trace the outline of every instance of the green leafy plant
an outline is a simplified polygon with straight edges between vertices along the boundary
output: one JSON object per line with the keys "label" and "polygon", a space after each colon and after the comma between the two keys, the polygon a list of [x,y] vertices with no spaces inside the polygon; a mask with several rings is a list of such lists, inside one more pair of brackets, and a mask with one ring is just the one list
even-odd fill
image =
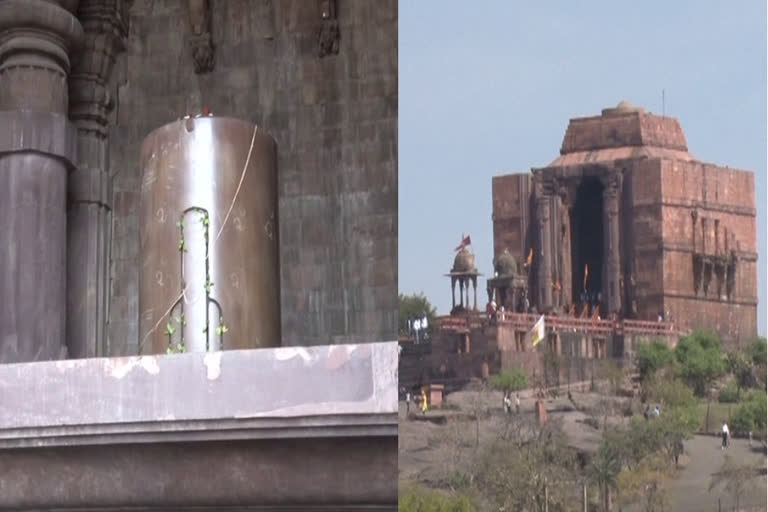
{"label": "green leafy plant", "polygon": [[170,355],[171,354],[185,353],[185,347],[183,343],[179,343],[174,347],[172,346],[168,348],[166,353]]}
{"label": "green leafy plant", "polygon": [[221,317],[219,322],[219,326],[216,329],[216,333],[219,337],[225,333],[229,330],[227,326],[224,322],[223,317]]}
{"label": "green leafy plant", "polygon": [[508,392],[519,391],[528,387],[528,377],[520,368],[514,368],[507,370],[505,370],[496,375],[491,376],[490,381],[492,387],[497,390]]}

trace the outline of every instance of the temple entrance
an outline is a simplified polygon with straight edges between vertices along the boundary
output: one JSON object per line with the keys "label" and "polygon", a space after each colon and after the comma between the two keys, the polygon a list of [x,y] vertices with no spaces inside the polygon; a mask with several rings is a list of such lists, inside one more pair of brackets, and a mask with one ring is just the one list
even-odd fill
{"label": "temple entrance", "polygon": [[604,249],[603,185],[597,178],[587,177],[582,179],[577,190],[576,202],[570,211],[571,226],[572,298],[573,303],[582,307],[586,303],[594,305],[602,300],[603,285],[602,280]]}

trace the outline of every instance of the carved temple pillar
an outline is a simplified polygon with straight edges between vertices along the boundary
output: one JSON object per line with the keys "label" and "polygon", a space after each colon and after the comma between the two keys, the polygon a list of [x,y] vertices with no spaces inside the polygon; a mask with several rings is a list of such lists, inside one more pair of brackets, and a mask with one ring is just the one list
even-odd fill
{"label": "carved temple pillar", "polygon": [[82,39],[82,27],[73,13],[77,7],[77,1],[5,0],[0,3],[0,124],[3,128],[0,132],[0,306],[0,363],[51,360],[65,358],[66,306],[67,216],[66,211],[68,174],[73,167],[76,153],[76,131],[67,118],[68,106],[67,76],[70,70],[69,50]]}
{"label": "carved temple pillar", "polygon": [[452,301],[452,311],[456,306],[456,302],[455,298],[456,298],[455,294],[455,290],[456,278],[451,276]]}
{"label": "carved temple pillar", "polygon": [[604,215],[604,244],[603,293],[605,297],[605,305],[607,309],[605,316],[619,312],[621,307],[620,282],[620,246],[619,241],[620,233],[619,198],[621,191],[621,176],[616,173],[610,173],[604,183],[603,197]]}
{"label": "carved temple pillar", "polygon": [[77,128],[77,157],[76,169],[70,176],[69,183],[67,269],[67,344],[70,358],[94,357],[106,355],[106,325],[108,312],[109,260],[108,250],[111,245],[112,183],[108,168],[108,117],[113,105],[108,88],[109,79],[118,53],[124,50],[124,41],[127,36],[126,14],[123,0],[81,0],[78,13],[84,30],[84,41],[79,52],[73,55],[69,86],[70,118]]}
{"label": "carved temple pillar", "polygon": [[537,276],[538,298],[539,311],[543,312],[548,311],[552,308],[552,264],[551,221],[551,196],[543,192],[541,183],[539,183],[537,198],[537,217],[539,230],[538,237],[538,272]]}

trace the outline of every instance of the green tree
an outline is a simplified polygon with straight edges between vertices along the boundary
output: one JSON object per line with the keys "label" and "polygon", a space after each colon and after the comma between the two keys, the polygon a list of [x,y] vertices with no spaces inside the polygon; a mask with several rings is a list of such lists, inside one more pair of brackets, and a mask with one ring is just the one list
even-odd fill
{"label": "green tree", "polygon": [[671,476],[671,470],[665,459],[659,454],[651,454],[643,459],[634,469],[622,471],[617,480],[621,502],[625,505],[642,504],[644,512],[655,512],[663,509],[667,502],[667,495],[665,489],[665,483]]}
{"label": "green tree", "polygon": [[694,393],[698,396],[705,396],[708,392],[711,383],[725,373],[726,365],[721,349],[720,342],[717,336],[713,331],[705,330],[699,330],[688,336],[681,338],[675,350],[675,356],[680,366],[679,371],[680,376],[694,389]]}
{"label": "green tree", "polygon": [[766,366],[768,362],[766,360],[766,338],[760,336],[748,345],[746,351],[748,359],[752,362],[752,377],[753,383],[765,389],[767,384],[766,377],[768,374],[766,371]]}
{"label": "green tree", "polygon": [[636,360],[641,379],[644,380],[652,375],[657,371],[671,363],[674,359],[674,354],[667,344],[661,340],[654,340],[647,343],[641,343],[638,347],[636,355]]}
{"label": "green tree", "polygon": [[436,310],[423,293],[409,295],[399,294],[398,299],[398,332],[407,336],[408,332],[407,322],[409,318],[421,318],[426,315],[428,322],[428,329],[434,324],[434,320],[436,316]]}
{"label": "green tree", "polygon": [[747,353],[751,360],[753,364],[766,366],[767,351],[766,348],[766,338],[762,337],[758,337],[750,343],[747,347]]}
{"label": "green tree", "polygon": [[686,407],[695,407],[697,404],[697,400],[690,387],[680,380],[675,378],[667,377],[654,377],[646,382],[645,386],[646,398],[653,402],[657,402],[665,408]]}
{"label": "green tree", "polygon": [[766,430],[766,414],[768,413],[766,403],[766,393],[763,391],[755,390],[746,394],[743,400],[736,409],[731,421],[731,428],[736,433],[745,434],[751,431],[758,437],[764,437]]}
{"label": "green tree", "polygon": [[611,491],[618,489],[618,476],[622,468],[620,453],[612,445],[603,443],[599,448],[597,452],[591,459],[587,468],[587,473],[590,480],[598,485],[603,512],[609,512]]}
{"label": "green tree", "polygon": [[511,368],[513,369],[505,370],[496,375],[491,376],[490,381],[491,385],[494,389],[506,392],[512,392],[521,390],[527,388],[529,383],[527,375],[520,368]]}

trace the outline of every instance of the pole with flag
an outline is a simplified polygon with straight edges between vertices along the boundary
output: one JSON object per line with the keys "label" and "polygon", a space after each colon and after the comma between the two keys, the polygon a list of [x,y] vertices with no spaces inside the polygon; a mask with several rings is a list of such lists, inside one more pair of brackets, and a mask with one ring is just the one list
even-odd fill
{"label": "pole with flag", "polygon": [[531,340],[534,347],[544,339],[545,335],[545,316],[542,314],[533,327],[529,334]]}
{"label": "pole with flag", "polygon": [[470,235],[466,235],[465,237],[463,234],[461,244],[455,248],[455,251],[460,251],[467,247],[467,246],[471,245],[471,239]]}

